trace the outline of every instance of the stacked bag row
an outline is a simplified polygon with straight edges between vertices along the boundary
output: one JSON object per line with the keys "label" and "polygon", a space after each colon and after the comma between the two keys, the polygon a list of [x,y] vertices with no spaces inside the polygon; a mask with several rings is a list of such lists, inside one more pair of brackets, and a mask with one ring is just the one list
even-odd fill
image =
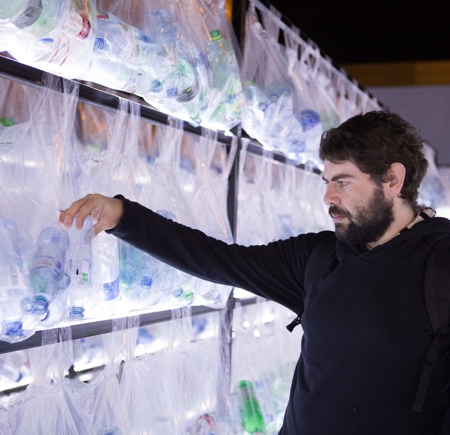
{"label": "stacked bag row", "polygon": [[[258,140],[264,148],[282,153],[300,163],[311,162],[318,165],[317,148],[321,133],[358,113],[377,108],[378,104],[321,56],[319,50],[299,37],[299,30],[284,26],[276,9],[268,9],[254,1],[249,2],[242,56],[223,0],[174,0],[141,2],[128,8],[123,1],[99,0],[22,0],[3,7],[0,19],[0,48],[18,61],[66,78],[86,81],[138,96],[153,107],[173,117],[214,130],[230,130],[240,123],[251,138]],[[278,43],[280,35],[284,35],[284,44]]]}
{"label": "stacked bag row", "polygon": [[8,127],[0,126],[0,195],[2,206],[0,217],[0,243],[4,248],[0,256],[1,281],[0,292],[3,302],[0,313],[0,339],[9,342],[23,341],[38,329],[51,327],[66,322],[75,322],[126,315],[131,312],[156,311],[198,304],[220,309],[225,305],[232,287],[210,283],[183,273],[104,232],[94,237],[93,230],[95,219],[87,219],[81,230],[67,230],[58,224],[58,211],[68,207],[73,201],[89,193],[97,192],[111,196],[119,193],[148,207],[173,220],[201,230],[227,243],[233,240],[227,214],[226,203],[228,175],[234,158],[235,142],[228,148],[217,143],[217,133],[207,130],[199,137],[185,137],[181,122],[174,120],[170,125],[155,128],[139,117],[139,105],[120,98],[118,111],[104,114],[105,124],[89,131],[83,130],[83,116],[93,108],[80,106],[77,83],[47,75],[41,89],[4,82],[5,96],[9,104],[3,107],[2,120],[8,119]]}

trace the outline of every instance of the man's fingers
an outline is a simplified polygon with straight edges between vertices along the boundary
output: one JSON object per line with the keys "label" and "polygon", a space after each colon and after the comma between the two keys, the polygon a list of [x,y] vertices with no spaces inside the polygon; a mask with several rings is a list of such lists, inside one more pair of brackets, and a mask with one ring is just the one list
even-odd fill
{"label": "man's fingers", "polygon": [[101,206],[101,200],[95,195],[88,195],[76,201],[71,204],[69,208],[65,210],[60,213],[60,221],[68,228],[72,227],[73,220],[76,216],[76,228],[79,229],[83,226],[84,221],[95,209],[100,210]]}

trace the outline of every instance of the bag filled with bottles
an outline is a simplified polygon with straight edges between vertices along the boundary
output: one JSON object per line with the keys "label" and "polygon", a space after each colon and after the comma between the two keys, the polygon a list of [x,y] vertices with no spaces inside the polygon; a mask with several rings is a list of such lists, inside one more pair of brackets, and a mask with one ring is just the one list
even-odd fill
{"label": "bag filled with bottles", "polygon": [[22,311],[27,315],[35,316],[38,321],[37,327],[53,326],[66,316],[67,289],[70,283],[70,267],[71,255],[69,233],[58,224],[58,210],[64,208],[66,199],[72,192],[72,174],[67,152],[67,146],[72,130],[79,87],[74,83],[45,74],[44,85],[34,101],[30,100],[31,115],[29,122],[21,123],[0,130],[3,141],[0,149],[1,169],[5,194],[14,201],[14,208],[11,217],[18,223],[22,233],[26,232],[32,240],[20,244],[20,255],[25,266],[23,270],[29,292],[28,297],[22,300]]}
{"label": "bag filled with bottles", "polygon": [[[4,17],[0,25],[0,41],[6,37],[10,41],[6,48],[11,56],[20,62],[69,79],[77,78],[88,68],[94,43],[96,30],[95,11],[95,3],[91,0],[80,1],[68,0],[51,0],[39,1],[19,0],[6,3],[2,10]],[[8,36],[12,34],[12,39]]]}
{"label": "bag filled with bottles", "polygon": [[288,60],[285,47],[278,42],[280,31],[280,14],[273,9],[258,10],[263,18],[260,22],[254,2],[250,2],[246,18],[246,32],[243,59],[242,73],[247,104],[242,116],[242,126],[249,136],[259,141],[265,148],[288,154],[298,152],[302,145],[305,135],[302,125],[306,122],[310,124],[320,122],[319,116],[314,113],[302,112],[303,108],[298,104],[295,86],[288,72]]}
{"label": "bag filled with bottles", "polygon": [[196,0],[188,2],[181,2],[174,0],[157,0],[147,4],[146,17],[146,32],[151,42],[162,48],[164,61],[159,68],[159,83],[142,96],[147,102],[162,112],[186,121],[196,126],[201,125],[210,100],[211,78],[207,54],[209,36],[203,24],[199,6]]}
{"label": "bag filled with bottles", "polygon": [[204,23],[209,32],[208,51],[208,59],[211,78],[211,91],[209,95],[209,103],[202,121],[202,126],[217,130],[229,130],[241,122],[245,102],[245,98],[241,76],[241,53],[231,22],[225,0],[198,0]]}

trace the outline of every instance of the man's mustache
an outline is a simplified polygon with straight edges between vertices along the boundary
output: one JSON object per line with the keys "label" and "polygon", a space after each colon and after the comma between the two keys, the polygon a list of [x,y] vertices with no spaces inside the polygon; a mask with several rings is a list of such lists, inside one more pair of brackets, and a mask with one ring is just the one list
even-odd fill
{"label": "man's mustache", "polygon": [[330,216],[337,215],[349,218],[351,217],[351,215],[347,210],[341,209],[335,205],[333,205],[329,207],[329,211],[328,211]]}

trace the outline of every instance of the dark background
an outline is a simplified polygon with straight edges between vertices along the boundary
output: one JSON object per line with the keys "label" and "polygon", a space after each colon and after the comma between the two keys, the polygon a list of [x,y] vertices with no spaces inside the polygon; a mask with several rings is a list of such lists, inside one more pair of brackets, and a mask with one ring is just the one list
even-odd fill
{"label": "dark background", "polygon": [[383,0],[372,1],[362,0],[333,1],[323,0],[271,0],[270,3],[295,25],[308,37],[338,64],[409,61],[444,60],[450,59],[450,0],[409,1]]}

